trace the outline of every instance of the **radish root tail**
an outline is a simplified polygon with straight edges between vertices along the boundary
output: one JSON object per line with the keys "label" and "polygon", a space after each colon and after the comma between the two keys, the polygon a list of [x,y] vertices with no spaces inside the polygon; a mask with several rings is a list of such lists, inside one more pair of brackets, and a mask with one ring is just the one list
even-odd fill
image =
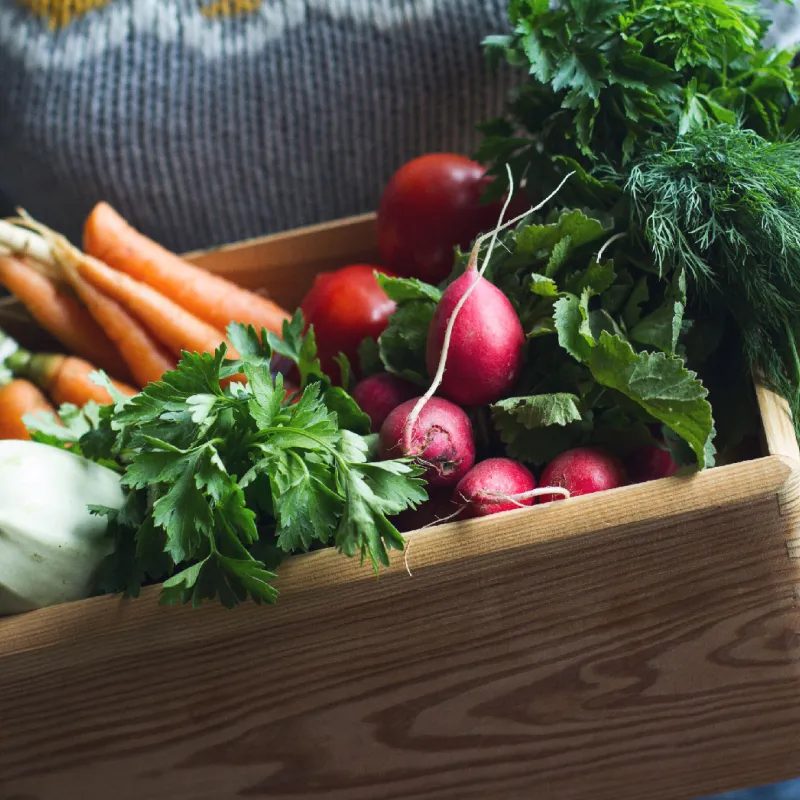
{"label": "radish root tail", "polygon": [[525,505],[523,501],[539,496],[554,495],[560,495],[565,499],[569,499],[571,495],[569,491],[562,487],[552,486],[554,487],[539,487],[526,492],[512,495],[507,495],[502,493],[485,491],[477,493],[479,498],[512,503],[521,508],[530,508],[530,506]]}
{"label": "radish root tail", "polygon": [[[421,527],[419,530],[422,530],[451,521],[462,514],[466,507],[466,505],[462,505],[454,512],[444,517],[435,519],[435,520]],[[413,539],[408,537],[404,553],[404,564],[409,577],[414,577],[410,569],[408,558]]]}

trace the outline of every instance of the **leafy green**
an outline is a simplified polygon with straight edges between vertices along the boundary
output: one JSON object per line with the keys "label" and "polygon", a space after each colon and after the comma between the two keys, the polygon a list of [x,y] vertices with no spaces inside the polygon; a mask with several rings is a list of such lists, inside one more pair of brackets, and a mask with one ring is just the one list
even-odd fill
{"label": "leafy green", "polygon": [[713,465],[713,437],[715,433],[710,405],[707,400],[707,391],[697,379],[697,375],[687,369],[682,359],[662,353],[637,352],[620,334],[592,325],[592,314],[588,309],[588,296],[586,292],[579,298],[570,294],[557,301],[554,315],[560,345],[574,358],[587,366],[595,379],[600,385],[613,389],[637,403],[655,419],[664,423],[677,433],[691,446],[701,467]]}
{"label": "leafy green", "polygon": [[[705,387],[685,362],[683,340],[690,328],[686,315],[686,287],[681,272],[661,277],[655,268],[645,270],[628,255],[629,239],[613,236],[607,216],[577,209],[562,208],[543,219],[529,218],[503,234],[489,261],[485,275],[508,295],[530,340],[523,374],[518,384],[518,396],[502,399],[491,406],[492,422],[509,456],[538,465],[564,450],[582,443],[601,443],[616,451],[625,450],[628,443],[654,441],[648,426],[660,422],[670,426],[689,446],[699,467],[713,465],[715,429]],[[425,329],[402,315],[417,300],[401,304],[389,325],[403,318],[405,337],[419,336],[419,352],[423,354]],[[462,259],[450,280],[464,267]]]}
{"label": "leafy green", "polygon": [[403,303],[409,301],[430,301],[437,303],[441,298],[442,291],[431,285],[414,278],[404,278],[390,277],[383,273],[376,271],[375,275],[381,288],[385,291],[389,299],[397,303]]}
{"label": "leafy green", "polygon": [[528,429],[553,425],[565,426],[582,418],[579,398],[574,395],[566,393],[549,394],[526,397],[514,397],[505,399],[493,404],[492,409],[495,420],[507,415]]}
{"label": "leafy green", "polygon": [[436,306],[434,302],[427,300],[412,300],[399,305],[390,318],[388,325],[379,338],[378,342],[380,357],[386,371],[396,374],[420,385],[424,385],[427,381],[426,355],[425,351],[428,331]]}
{"label": "leafy green", "polygon": [[578,397],[568,393],[557,393],[510,398],[499,401],[491,406],[493,421],[510,456],[537,464],[543,463],[578,443],[592,429],[583,418]]}
{"label": "leafy green", "polygon": [[358,350],[360,370],[363,377],[367,377],[383,371],[384,367],[381,361],[379,346],[376,340],[370,337],[366,337],[361,343]]}
{"label": "leafy green", "polygon": [[[378,340],[378,357],[383,370],[393,373],[419,385],[427,385],[426,355],[425,351],[428,329],[437,304],[443,294],[440,289],[417,279],[391,277],[376,271],[376,278],[390,299],[397,303],[397,307],[390,319],[387,327]],[[371,344],[365,343],[362,347],[361,357],[372,373],[378,371]]]}
{"label": "leafy green", "polygon": [[[626,233],[625,247],[613,252],[613,266],[601,280],[588,278],[585,252],[572,253],[572,241],[545,242],[544,253],[533,253],[524,238],[498,260],[498,274],[490,276],[512,299],[534,344],[547,342],[559,326],[559,344],[580,361],[585,347],[596,353],[616,342],[615,358],[645,360],[644,352],[663,356],[650,365],[697,362],[700,375],[732,392],[714,390],[714,401],[719,401],[723,449],[738,439],[749,425],[728,407],[752,409],[746,380],[725,381],[713,353],[725,349],[714,322],[729,317],[735,320],[740,351],[751,371],[790,401],[800,437],[800,293],[800,235],[797,181],[800,146],[792,137],[800,128],[800,71],[793,53],[768,49],[764,44],[767,27],[758,0],[567,0],[509,0],[511,35],[490,37],[483,43],[491,63],[507,62],[528,72],[528,80],[510,95],[505,116],[482,124],[483,141],[476,155],[496,178],[487,196],[496,198],[505,188],[505,171],[510,166],[516,186],[536,200],[553,190],[568,172],[574,173],[557,195],[558,202],[607,223],[606,232]],[[679,437],[689,438],[700,463],[710,462],[709,441],[700,441],[713,428],[698,404]],[[524,248],[537,276],[528,280],[515,257]],[[577,262],[577,277],[571,280],[563,273]],[[593,371],[594,355],[580,362]],[[592,416],[597,438],[600,416]]]}
{"label": "leafy green", "polygon": [[[304,334],[304,323],[302,311],[297,310],[291,321],[284,321],[281,338],[270,332],[266,334],[266,340],[273,352],[290,360],[297,366],[300,376],[300,388],[303,389],[312,380],[328,381],[322,370],[317,354],[316,341],[313,326]],[[239,350],[242,358],[247,356]]]}
{"label": "leafy green", "polygon": [[[124,468],[123,484],[128,493],[121,511],[96,510],[109,516],[109,531],[117,544],[102,573],[101,589],[137,594],[144,582],[163,581],[162,601],[198,604],[214,597],[228,607],[250,598],[257,602],[274,602],[278,594],[272,583],[282,554],[334,543],[346,555],[360,555],[375,567],[388,562],[388,550],[403,547],[403,540],[387,517],[426,500],[420,469],[405,459],[371,464],[369,437],[369,421],[342,387],[333,387],[316,369],[316,349],[311,334],[302,335],[302,316],[297,315],[287,327],[280,353],[295,361],[304,375],[305,389],[296,405],[285,401],[282,377],[269,374],[272,351],[269,335],[258,337],[252,328],[232,324],[228,333],[241,358],[226,362],[224,345],[214,354],[185,354],[177,368],[133,398],[118,397],[114,405],[84,410],[90,425],[74,411],[64,434],[48,422],[40,435],[63,439],[90,452],[91,457],[114,461]],[[219,385],[222,374],[244,373],[248,384]]]}
{"label": "leafy green", "polygon": [[[500,177],[509,163],[518,181],[526,172],[537,175],[536,185],[549,192],[571,162],[588,170],[600,159],[617,166],[630,163],[654,140],[673,140],[677,135],[737,121],[773,139],[792,124],[790,113],[797,98],[798,72],[792,68],[792,54],[764,49],[762,42],[766,29],[758,0],[565,0],[554,5],[538,0],[512,0],[509,10],[513,31],[510,36],[491,36],[483,42],[489,57],[495,63],[503,59],[528,70],[531,80],[510,100],[507,118],[483,125],[485,139],[477,156],[494,165],[493,172]],[[590,205],[609,198],[603,182],[581,180],[581,196]]]}
{"label": "leafy green", "polygon": [[[653,252],[655,263],[663,274],[689,275],[698,291],[698,298],[718,312],[730,313],[740,328],[749,366],[791,402],[796,419],[800,419],[800,360],[797,355],[800,311],[800,188],[796,179],[800,171],[800,140],[768,142],[752,131],[721,125],[681,137],[676,143],[649,151],[627,171],[625,187],[631,201],[631,228]],[[671,323],[665,311],[656,323],[665,329]],[[672,319],[673,331],[681,321]]]}

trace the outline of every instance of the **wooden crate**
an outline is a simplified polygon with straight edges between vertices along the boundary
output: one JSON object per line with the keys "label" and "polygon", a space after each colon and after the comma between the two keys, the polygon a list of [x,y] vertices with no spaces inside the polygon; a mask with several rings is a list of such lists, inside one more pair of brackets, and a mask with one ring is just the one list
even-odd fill
{"label": "wooden crate", "polygon": [[[329,550],[294,558],[281,571],[277,607],[166,609],[156,605],[157,588],[147,589],[138,601],[98,598],[0,620],[0,797],[4,800],[217,800],[266,797],[274,800],[485,799],[681,800],[800,775],[800,533],[800,456],[785,406],[769,392],[758,391],[766,450],[757,460],[481,520],[458,523],[411,534],[407,572],[400,553],[377,582],[369,568]],[[317,271],[374,256],[374,218],[368,216],[193,255],[193,261],[252,286],[265,284],[279,301],[293,307]]]}

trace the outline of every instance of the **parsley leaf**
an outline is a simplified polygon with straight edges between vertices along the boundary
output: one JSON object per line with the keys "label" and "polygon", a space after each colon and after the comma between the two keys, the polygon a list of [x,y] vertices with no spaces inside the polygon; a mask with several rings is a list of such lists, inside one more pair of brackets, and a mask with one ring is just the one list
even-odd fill
{"label": "parsley leaf", "polygon": [[[367,436],[370,423],[344,389],[332,386],[316,369],[316,349],[311,332],[302,334],[302,317],[298,315],[287,327],[289,341],[279,346],[305,373],[306,386],[297,404],[285,402],[282,376],[270,373],[272,354],[279,347],[251,327],[232,325],[228,333],[242,358],[226,363],[224,346],[214,354],[185,354],[178,367],[134,397],[97,409],[63,410],[72,427],[55,433],[99,459],[111,460],[122,469],[126,500],[120,512],[97,509],[107,515],[115,549],[104,566],[98,589],[136,595],[145,582],[162,582],[161,602],[198,604],[214,598],[228,607],[247,600],[272,603],[277,599],[273,570],[283,553],[300,552],[333,543],[349,556],[358,553],[376,566],[387,563],[389,549],[403,546],[403,539],[387,518],[426,500],[420,469],[405,460],[371,463],[373,437]],[[243,372],[246,383],[220,384],[234,370]]]}
{"label": "parsley leaf", "polygon": [[274,352],[289,359],[296,365],[300,374],[300,385],[303,390],[311,380],[329,381],[322,371],[320,362],[317,356],[317,351],[315,335],[312,327],[304,333],[305,324],[302,311],[298,309],[295,313],[291,321],[284,321],[281,338],[270,332],[266,335],[268,342]]}

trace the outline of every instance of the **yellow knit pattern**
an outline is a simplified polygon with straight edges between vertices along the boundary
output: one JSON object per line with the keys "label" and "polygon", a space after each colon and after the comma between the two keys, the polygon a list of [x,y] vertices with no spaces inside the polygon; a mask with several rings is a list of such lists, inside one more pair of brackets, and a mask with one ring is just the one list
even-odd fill
{"label": "yellow knit pattern", "polygon": [[205,5],[201,8],[201,12],[205,17],[213,18],[223,16],[231,16],[248,13],[255,11],[260,7],[262,0],[215,0],[209,4]]}
{"label": "yellow knit pattern", "polygon": [[48,21],[49,25],[52,29],[65,26],[75,18],[95,9],[100,8],[108,4],[111,0],[17,0],[23,5],[42,18]]}
{"label": "yellow knit pattern", "polygon": [[[47,21],[52,30],[69,24],[72,20],[98,8],[108,5],[111,0],[17,0],[21,4],[29,9],[35,14]],[[209,18],[225,17],[254,12],[260,7],[262,0],[203,0],[199,0],[200,9],[202,14]]]}

